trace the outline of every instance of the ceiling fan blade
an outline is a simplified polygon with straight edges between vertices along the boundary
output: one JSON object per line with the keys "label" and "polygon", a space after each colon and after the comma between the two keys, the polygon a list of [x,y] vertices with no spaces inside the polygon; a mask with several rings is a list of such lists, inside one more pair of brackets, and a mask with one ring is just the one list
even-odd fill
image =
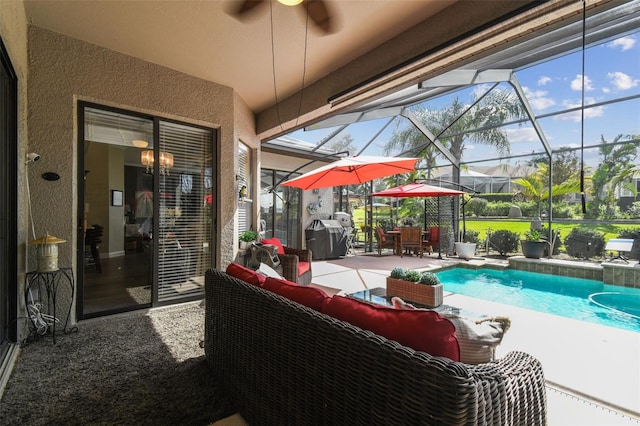
{"label": "ceiling fan blade", "polygon": [[322,0],[306,0],[306,9],[309,16],[314,23],[320,30],[326,34],[329,34],[335,32],[337,28],[335,18],[329,9],[328,5]]}
{"label": "ceiling fan blade", "polygon": [[230,2],[227,8],[227,13],[234,17],[239,19],[243,18],[247,15],[257,10],[265,3],[264,0],[244,0],[238,1]]}

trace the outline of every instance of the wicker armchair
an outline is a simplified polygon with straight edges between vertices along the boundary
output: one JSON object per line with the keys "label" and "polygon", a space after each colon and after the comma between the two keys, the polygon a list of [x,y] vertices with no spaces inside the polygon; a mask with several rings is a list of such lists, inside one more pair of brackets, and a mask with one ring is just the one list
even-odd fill
{"label": "wicker armchair", "polygon": [[312,254],[311,250],[305,249],[296,249],[283,246],[285,254],[278,254],[281,264],[284,278],[295,283],[307,285],[311,283],[312,277]]}

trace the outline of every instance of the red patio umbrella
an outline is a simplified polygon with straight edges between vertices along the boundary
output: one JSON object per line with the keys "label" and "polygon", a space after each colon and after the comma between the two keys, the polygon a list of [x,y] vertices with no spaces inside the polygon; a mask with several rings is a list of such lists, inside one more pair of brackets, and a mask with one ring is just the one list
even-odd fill
{"label": "red patio umbrella", "polygon": [[[457,190],[428,185],[427,184],[415,182],[410,184],[400,186],[388,189],[372,194],[372,196],[393,197],[403,198],[412,197],[438,197],[438,228],[440,228],[440,203],[439,197],[446,196],[453,196],[465,194],[465,192]],[[441,253],[441,247],[438,243],[438,252],[439,258],[442,258]],[[426,215],[425,217],[425,227],[426,225]],[[425,210],[426,208],[426,199],[425,201]]]}
{"label": "red patio umbrella", "polygon": [[365,183],[374,179],[414,171],[418,158],[401,158],[374,156],[355,156],[344,158],[282,183],[283,186],[288,186],[300,188],[306,190],[336,186]]}
{"label": "red patio umbrella", "polygon": [[435,197],[461,195],[465,193],[465,192],[457,190],[428,185],[427,184],[415,182],[410,184],[400,186],[388,189],[372,194],[372,196],[397,197]]}

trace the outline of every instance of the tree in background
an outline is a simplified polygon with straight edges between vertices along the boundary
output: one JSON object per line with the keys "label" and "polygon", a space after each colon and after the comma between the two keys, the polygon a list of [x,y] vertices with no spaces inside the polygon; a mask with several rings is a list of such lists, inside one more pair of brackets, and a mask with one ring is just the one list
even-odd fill
{"label": "tree in background", "polygon": [[[580,161],[575,150],[568,150],[568,147],[560,147],[557,152],[554,152],[552,156],[552,182],[553,184],[578,180],[579,183],[580,175]],[[548,156],[542,155],[534,158],[527,164],[536,168],[538,164],[544,164],[549,165]],[[565,194],[557,196],[554,192],[554,201],[561,201],[561,199]],[[548,166],[547,168],[547,173],[542,177],[546,183],[548,177]]]}
{"label": "tree in background", "polygon": [[[463,103],[456,97],[449,106],[441,109],[426,109],[422,104],[410,108],[417,118],[435,135],[439,135],[444,129],[448,129],[439,139],[457,160],[461,160],[467,141],[479,144],[493,146],[500,155],[508,155],[510,151],[510,143],[506,133],[500,126],[510,120],[526,117],[526,112],[524,106],[514,92],[505,90],[493,90],[476,103],[476,94],[472,100],[474,106],[465,112],[469,106]],[[415,155],[423,159],[421,166],[428,169],[429,177],[439,155],[438,151],[418,129],[411,125],[401,129],[397,128],[392,137],[385,148],[385,153],[413,150]],[[454,180],[459,178],[454,172]]]}
{"label": "tree in background", "polygon": [[548,184],[549,168],[547,163],[539,163],[536,171],[526,177],[514,180],[513,183],[522,187],[522,191],[525,197],[536,202],[538,216],[541,216],[542,201],[547,200],[550,195],[553,197],[579,192],[580,188],[579,171],[567,180],[553,185],[550,194]]}
{"label": "tree in background", "polygon": [[[637,157],[637,143],[618,144],[624,135],[618,135],[611,143],[607,142],[602,135],[599,148],[600,162],[592,177],[593,198],[589,204],[588,213],[589,217],[596,218],[610,219],[616,217],[616,190],[623,188],[629,190],[636,196],[637,191],[633,183],[633,178],[640,170],[634,163]],[[627,139],[633,139],[629,135]]]}
{"label": "tree in background", "polygon": [[327,145],[327,148],[335,152],[339,152],[348,151],[350,156],[356,155],[357,149],[353,143],[354,142],[353,138],[350,133],[347,132],[339,139]]}

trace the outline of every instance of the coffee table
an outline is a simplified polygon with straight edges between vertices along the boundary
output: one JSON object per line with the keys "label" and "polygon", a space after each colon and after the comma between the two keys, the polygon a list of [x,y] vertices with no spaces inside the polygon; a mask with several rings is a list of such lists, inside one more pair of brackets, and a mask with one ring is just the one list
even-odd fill
{"label": "coffee table", "polygon": [[[363,300],[375,304],[389,307],[393,306],[391,301],[392,296],[387,295],[386,288],[380,287],[376,287],[349,294],[346,296]],[[482,318],[486,316],[475,312],[444,304],[437,307],[432,307],[413,302],[409,300],[405,300],[405,302],[410,303],[418,308],[435,311],[441,314],[454,315],[470,318]]]}

